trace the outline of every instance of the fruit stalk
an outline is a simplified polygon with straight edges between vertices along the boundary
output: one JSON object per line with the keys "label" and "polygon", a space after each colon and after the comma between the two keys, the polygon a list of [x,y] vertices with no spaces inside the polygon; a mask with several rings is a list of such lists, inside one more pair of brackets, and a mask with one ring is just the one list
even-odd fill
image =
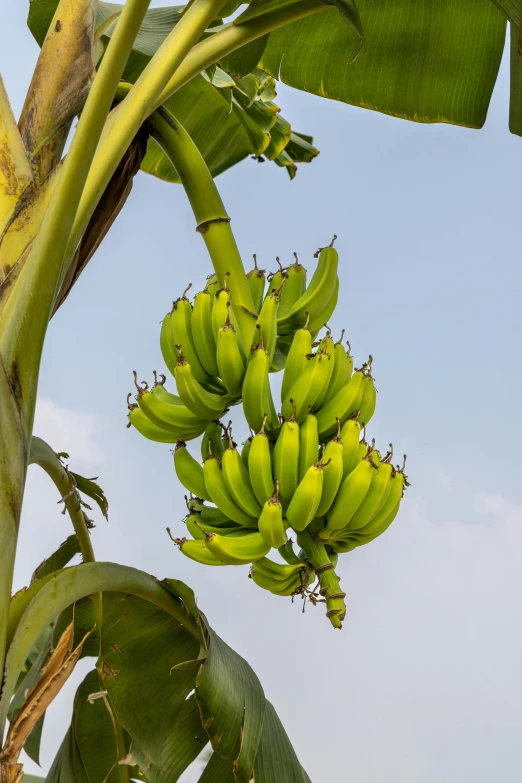
{"label": "fruit stalk", "polygon": [[241,334],[244,338],[251,333],[251,318],[244,310],[253,310],[253,301],[243,265],[230,225],[230,220],[210,172],[199,150],[180,122],[161,108],[150,117],[154,137],[165,153],[176,170],[185,189],[196,219],[198,232],[202,235],[221,286],[228,274],[227,284],[230,289],[235,313]]}
{"label": "fruit stalk", "polygon": [[319,593],[325,598],[327,609],[327,615],[333,627],[341,629],[346,613],[346,607],[344,599],[346,594],[341,590],[340,581],[323,543],[309,532],[305,530],[297,534],[298,544],[306,551],[309,560],[319,579],[321,588]]}

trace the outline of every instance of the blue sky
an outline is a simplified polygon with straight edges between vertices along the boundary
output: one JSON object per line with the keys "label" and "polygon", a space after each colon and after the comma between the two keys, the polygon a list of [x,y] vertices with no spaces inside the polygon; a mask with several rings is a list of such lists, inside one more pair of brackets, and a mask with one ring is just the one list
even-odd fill
{"label": "blue sky", "polygon": [[[98,517],[92,539],[99,559],[116,560],[189,582],[215,629],[252,663],[274,703],[314,783],[336,779],[362,783],[517,782],[522,774],[520,752],[522,681],[520,661],[522,503],[518,448],[522,426],[519,412],[520,364],[519,161],[522,141],[507,132],[508,70],[504,63],[485,128],[480,132],[439,125],[416,125],[279,87],[278,101],[296,129],[312,135],[322,154],[290,183],[285,171],[249,160],[217,179],[246,265],[254,251],[262,265],[273,269],[275,256],[290,261],[294,250],[311,271],[313,251],[337,233],[341,282],[340,303],[331,323],[337,333],[345,326],[357,362],[372,352],[379,396],[370,435],[408,455],[411,484],[398,519],[383,538],[340,559],[340,571],[349,609],[342,634],[331,631],[321,609],[306,610],[263,592],[247,579],[247,568],[208,569],[184,559],[166,540],[165,525],[182,532],[183,492],[176,480],[168,447],[149,443],[125,428],[125,396],[131,389],[132,369],[148,380],[163,366],[158,343],[160,319],[190,281],[198,291],[211,268],[182,190],[140,174],[123,213],[50,327],[43,360],[35,433],[71,455],[71,467],[88,475],[98,474],[112,506],[108,524]],[[68,535],[67,519],[61,515],[52,487],[31,468],[20,542],[17,588],[26,583],[36,564]],[[0,44],[0,69],[18,112],[38,50],[25,28],[23,8],[6,4]],[[66,726],[75,683],[70,682],[48,717],[42,762],[48,766]],[[190,771],[182,783],[197,781],[197,771]]]}

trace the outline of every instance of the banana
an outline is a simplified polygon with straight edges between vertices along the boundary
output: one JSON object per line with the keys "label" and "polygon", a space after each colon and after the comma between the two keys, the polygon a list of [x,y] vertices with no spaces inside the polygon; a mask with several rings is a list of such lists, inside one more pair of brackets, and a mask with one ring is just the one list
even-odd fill
{"label": "banana", "polygon": [[264,505],[258,521],[259,531],[265,541],[272,548],[278,548],[284,544],[288,537],[286,534],[286,527],[283,522],[283,517],[282,506],[279,500],[278,494],[279,494],[278,482],[276,479],[274,492],[268,499]]}
{"label": "banana", "polygon": [[181,483],[193,494],[207,501],[211,502],[210,496],[206,488],[203,469],[200,465],[189,452],[184,441],[181,440],[176,443],[174,454],[174,465],[177,476]]}
{"label": "banana", "polygon": [[329,321],[333,314],[337,305],[339,293],[339,279],[337,278],[332,296],[322,310],[319,311],[316,315],[312,315],[309,326],[312,336],[321,329],[323,325]]}
{"label": "banana", "polygon": [[243,444],[243,447],[241,451],[241,458],[244,465],[247,470],[249,469],[249,457],[253,438],[249,437]]}
{"label": "banana", "polygon": [[280,371],[284,369],[286,365],[287,356],[282,352],[276,343],[274,354],[270,368],[270,373],[275,373]]}
{"label": "banana", "polygon": [[295,577],[300,571],[305,570],[306,564],[301,561],[291,565],[286,563],[282,564],[276,562],[266,556],[252,564],[252,571],[257,571],[275,581],[285,581],[290,578]]}
{"label": "banana", "polygon": [[212,325],[213,298],[208,289],[209,282],[208,280],[205,289],[196,295],[194,302],[191,321],[193,340],[198,357],[205,371],[211,376],[219,376],[218,362],[216,359],[216,337]]}
{"label": "banana", "polygon": [[165,315],[165,316],[162,322],[160,334],[160,347],[163,359],[170,373],[174,376],[174,369],[178,360],[178,349],[176,348],[172,330],[172,310]]}
{"label": "banana", "polygon": [[213,503],[231,520],[247,528],[257,528],[257,520],[244,512],[234,501],[228,490],[219,461],[215,457],[211,456],[205,462],[203,467],[205,480],[206,489]]}
{"label": "banana", "polygon": [[203,435],[201,443],[201,454],[203,462],[212,454],[219,459],[221,459],[224,449],[222,439],[223,426],[219,420],[212,420],[207,426]]}
{"label": "banana", "polygon": [[211,295],[212,306],[213,304],[215,295],[220,288],[218,277],[214,272],[207,277],[207,282],[205,287]]}
{"label": "banana", "polygon": [[284,282],[284,280],[280,287],[271,291],[266,297],[264,301],[255,325],[256,327],[263,336],[264,345],[269,357],[269,364],[271,367],[274,357],[277,339],[277,317],[281,288]]}
{"label": "banana", "polygon": [[310,412],[305,417],[300,426],[299,433],[299,452],[298,475],[298,480],[301,481],[309,467],[313,465],[317,462],[319,454],[319,442],[316,416]]}
{"label": "banana", "polygon": [[222,472],[227,489],[234,502],[247,514],[251,517],[256,518],[260,516],[262,509],[256,498],[250,482],[249,473],[242,462],[240,454],[233,445],[231,431],[229,428],[229,447],[225,450],[222,460]]}
{"label": "banana", "polygon": [[[138,406],[129,402],[129,398],[133,395],[129,394],[127,398],[127,403],[129,410],[127,427],[133,426],[140,434],[150,440],[162,443],[174,444],[178,440],[179,434],[165,430],[152,423]],[[197,435],[192,436],[197,438]]]}
{"label": "banana", "polygon": [[222,536],[218,534],[207,534],[205,542],[207,548],[216,558],[228,565],[239,565],[251,563],[265,556],[270,550],[270,546],[266,544],[263,538],[259,532],[252,532],[246,535],[240,537],[226,536]]}
{"label": "banana", "polygon": [[304,294],[306,287],[306,269],[300,264],[296,253],[294,252],[295,262],[286,269],[286,280],[281,292],[278,313],[278,317],[282,317],[291,310],[300,297]]}
{"label": "banana", "polygon": [[312,352],[312,337],[308,327],[309,317],[303,327],[299,329],[295,332],[287,358],[283,378],[281,392],[281,401],[287,398],[290,391],[301,376],[307,363],[308,359]]}
{"label": "banana", "polygon": [[245,372],[245,360],[244,355],[240,348],[238,333],[231,322],[230,316],[231,306],[229,302],[227,304],[227,319],[218,332],[217,343],[217,363],[219,370],[219,374],[229,394],[233,397],[241,397],[242,387]]}
{"label": "banana", "polygon": [[247,422],[252,430],[256,432],[261,429],[265,416],[269,416],[267,420],[273,427],[273,414],[271,410],[274,403],[270,404],[271,398],[268,375],[269,367],[269,358],[264,346],[262,332],[260,332],[258,344],[252,347],[248,361],[242,391],[243,408]]}
{"label": "banana", "polygon": [[333,249],[333,240],[331,245],[318,251],[319,257],[317,267],[307,288],[288,313],[278,319],[278,330],[280,334],[290,333],[296,328],[303,326],[310,312],[312,320],[324,309],[335,295],[337,281],[338,253]]}
{"label": "banana", "polygon": [[174,404],[165,400],[176,397],[163,390],[162,384],[158,383],[151,391],[138,386],[136,373],[134,372],[135,385],[138,391],[137,399],[139,407],[152,422],[163,429],[181,434],[185,430],[204,430],[207,425],[207,421],[193,414],[182,402],[179,397]]}
{"label": "banana", "polygon": [[265,299],[271,294],[275,291],[281,288],[286,279],[286,270],[282,265],[280,261],[279,257],[276,257],[276,261],[279,267],[278,271],[274,273],[269,273],[267,280],[269,284],[265,297]]}
{"label": "banana", "polygon": [[349,365],[346,358],[346,354],[342,342],[344,333],[343,329],[340,339],[334,346],[334,362],[333,371],[329,383],[321,400],[321,408],[329,403],[343,387],[348,384],[352,374],[349,370]]}
{"label": "banana", "polygon": [[322,459],[308,469],[304,477],[299,484],[290,502],[286,514],[288,521],[294,530],[301,531],[305,529],[316,515],[321,499],[324,476],[324,464]]}
{"label": "banana", "polygon": [[302,586],[301,577],[299,574],[290,577],[283,581],[276,581],[252,568],[250,575],[255,584],[262,588],[267,590],[276,595],[283,596],[290,596],[298,590]]}
{"label": "banana", "polygon": [[294,406],[295,408],[295,416],[298,423],[302,422],[309,410],[313,408],[317,399],[328,382],[333,363],[330,356],[323,347],[315,354],[307,359],[307,363],[301,375],[294,384],[283,401],[282,410],[283,417],[288,418]]}
{"label": "banana", "polygon": [[373,473],[370,487],[363,500],[345,527],[347,531],[356,531],[368,524],[379,511],[386,501],[392,486],[392,481],[393,467],[388,463],[381,463],[376,471]]}
{"label": "banana", "polygon": [[374,380],[371,374],[371,369],[373,358],[370,354],[368,364],[368,368],[366,374],[366,381],[364,391],[359,405],[360,413],[360,419],[363,424],[368,424],[375,411],[376,403],[376,392]]}
{"label": "banana", "polygon": [[359,529],[358,532],[361,536],[372,538],[382,534],[384,531],[394,519],[404,493],[404,487],[408,485],[404,472],[406,456],[402,470],[393,470],[391,480],[391,487],[387,498],[379,510],[367,524]]}
{"label": "banana", "polygon": [[326,365],[327,367],[326,379],[324,384],[322,390],[317,397],[314,404],[316,410],[320,410],[324,404],[324,400],[330,386],[333,373],[335,369],[335,345],[331,337],[331,332],[327,327],[327,335],[321,342],[320,350],[324,352],[330,358]]}
{"label": "banana", "polygon": [[324,474],[321,499],[315,515],[321,517],[328,512],[335,499],[343,478],[343,455],[344,447],[343,442],[340,436],[340,421],[338,433],[326,446],[322,459],[324,463]]}
{"label": "banana", "polygon": [[[220,566],[225,565],[222,561],[217,558],[208,549],[205,541],[193,540],[182,538],[184,539],[172,539],[177,545],[183,554],[196,562],[206,565],[215,566]],[[170,531],[167,527],[167,530],[170,536]]]}
{"label": "banana", "polygon": [[238,327],[237,320],[234,313],[231,300],[231,293],[227,286],[227,282],[229,275],[227,272],[224,279],[223,288],[217,291],[214,297],[214,302],[212,312],[212,326],[213,332],[217,341],[218,334],[220,329],[227,320],[230,309],[230,319],[232,324],[237,332],[239,345],[242,352],[244,352],[244,345]]}
{"label": "banana", "polygon": [[196,512],[191,512],[186,518],[185,523],[188,531],[194,540],[205,540],[207,534],[212,533],[218,533],[221,535],[247,534],[247,531],[231,522],[229,528],[223,526],[219,527],[207,525],[202,522],[200,515]]}
{"label": "banana", "polygon": [[363,501],[370,487],[373,474],[376,470],[371,461],[371,457],[366,457],[342,482],[334,502],[328,514],[326,527],[318,532],[319,537],[323,539],[335,538],[335,533],[343,529],[349,522],[351,518]]}
{"label": "banana", "polygon": [[266,277],[265,270],[260,270],[257,265],[257,259],[255,254],[253,255],[254,263],[254,268],[247,275],[247,281],[253,300],[255,312],[259,313],[262,306],[266,281]]}
{"label": "banana", "polygon": [[298,486],[299,446],[299,426],[293,416],[283,422],[274,449],[272,460],[274,479],[279,480],[279,497],[284,509],[287,508]]}
{"label": "banana", "polygon": [[200,418],[210,420],[220,416],[224,411],[230,401],[230,397],[222,396],[208,391],[199,383],[192,370],[192,365],[185,359],[184,350],[180,345],[179,358],[178,363],[175,368],[175,378],[179,395],[189,410],[194,414]]}
{"label": "banana", "polygon": [[365,377],[362,369],[354,373],[348,384],[341,389],[317,414],[319,437],[323,439],[334,434],[337,429],[337,419],[341,420],[341,426],[358,409],[363,394]]}
{"label": "banana", "polygon": [[192,306],[186,295],[191,286],[190,284],[180,297],[174,302],[171,319],[172,331],[174,342],[179,351],[179,345],[183,346],[184,355],[186,359],[191,365],[194,376],[201,384],[210,381],[211,377],[204,369],[198,356],[194,342],[192,330]]}
{"label": "banana", "polygon": [[199,515],[203,524],[216,527],[228,527],[234,524],[220,509],[212,506],[207,506],[203,503],[195,499],[188,500],[189,511],[193,510],[197,512]]}
{"label": "banana", "polygon": [[260,430],[251,440],[251,445],[249,454],[248,469],[252,488],[259,504],[263,506],[272,493],[274,484],[272,472],[272,462],[269,441],[264,429],[266,420],[265,416]]}
{"label": "banana", "polygon": [[359,463],[363,457],[360,454],[360,439],[361,425],[359,421],[359,413],[357,410],[352,417],[345,422],[341,430],[340,436],[343,444],[343,475],[346,477]]}
{"label": "banana", "polygon": [[279,547],[278,551],[288,565],[303,565],[303,563],[297,556],[293,548],[293,543],[292,539],[288,539],[283,546]]}

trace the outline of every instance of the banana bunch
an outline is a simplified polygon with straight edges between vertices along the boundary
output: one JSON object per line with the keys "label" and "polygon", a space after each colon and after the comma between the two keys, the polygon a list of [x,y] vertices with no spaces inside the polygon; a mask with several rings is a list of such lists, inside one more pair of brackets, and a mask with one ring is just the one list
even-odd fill
{"label": "banana bunch", "polygon": [[[189,286],[162,321],[160,344],[165,362],[176,382],[176,395],[165,390],[166,376],[154,374],[153,387],[135,377],[135,403],[128,396],[129,424],[149,439],[174,445],[174,468],[179,479],[190,494],[185,537],[173,539],[186,556],[205,565],[249,565],[252,582],[276,595],[302,596],[314,603],[324,600],[331,625],[340,629],[347,608],[335,569],[338,556],[375,539],[386,531],[397,515],[408,480],[402,467],[392,465],[393,447],[384,455],[366,441],[366,427],[376,409],[377,393],[372,373],[373,357],[355,369],[349,342],[344,343],[344,329],[336,343],[327,322],[336,307],[339,285],[337,273],[338,257],[332,244],[317,251],[318,264],[307,287],[306,271],[295,256],[295,263],[268,275],[255,264],[246,277],[254,304],[250,331],[238,328],[226,277],[221,288],[214,274],[191,304],[187,297]],[[240,404],[252,434],[239,450],[233,438],[231,420],[226,426],[221,419],[234,406]],[[270,383],[271,373],[283,370],[280,399],[275,402]],[[188,441],[201,437],[200,460],[187,449]],[[296,555],[290,536],[295,532],[300,550]],[[272,549],[277,550],[278,561],[268,557]]]}

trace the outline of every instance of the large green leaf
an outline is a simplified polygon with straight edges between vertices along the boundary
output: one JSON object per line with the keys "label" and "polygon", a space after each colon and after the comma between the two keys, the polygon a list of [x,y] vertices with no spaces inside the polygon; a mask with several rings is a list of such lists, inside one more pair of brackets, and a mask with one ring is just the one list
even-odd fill
{"label": "large green leaf", "polygon": [[285,83],[306,91],[408,119],[424,122],[446,122],[479,128],[484,123],[502,54],[505,36],[505,17],[490,0],[399,0],[357,0],[364,30],[364,45],[356,63],[348,64],[356,53],[359,43],[334,9],[301,20],[271,33],[260,66]]}
{"label": "large green leaf", "polygon": [[76,555],[81,553],[80,546],[76,535],[72,534],[63,542],[55,552],[43,561],[34,571],[31,581],[34,582],[56,571],[65,567]]}
{"label": "large green leaf", "polygon": [[522,0],[491,0],[505,14],[509,21],[510,21],[519,26],[522,18]]}
{"label": "large green leaf", "polygon": [[[236,18],[234,22],[237,25],[241,25],[256,19],[261,19],[266,15],[290,6],[296,5],[302,0],[253,0],[245,11]],[[363,39],[363,32],[361,19],[356,5],[354,0],[320,0],[327,5],[331,5],[337,7],[342,19],[355,34],[359,39]]]}
{"label": "large green leaf", "polygon": [[24,783],[45,783],[44,778],[38,777],[33,775],[25,774],[24,773],[23,782]]}
{"label": "large green leaf", "polygon": [[510,65],[511,69],[510,98],[509,129],[512,133],[517,135],[522,136],[522,61],[521,52],[522,48],[520,28],[518,25],[510,24]]}
{"label": "large green leaf", "polygon": [[254,768],[254,783],[273,783],[273,781],[283,781],[287,783],[303,783],[309,779],[302,767],[283,727],[271,703],[267,701],[266,705],[263,729]]}

